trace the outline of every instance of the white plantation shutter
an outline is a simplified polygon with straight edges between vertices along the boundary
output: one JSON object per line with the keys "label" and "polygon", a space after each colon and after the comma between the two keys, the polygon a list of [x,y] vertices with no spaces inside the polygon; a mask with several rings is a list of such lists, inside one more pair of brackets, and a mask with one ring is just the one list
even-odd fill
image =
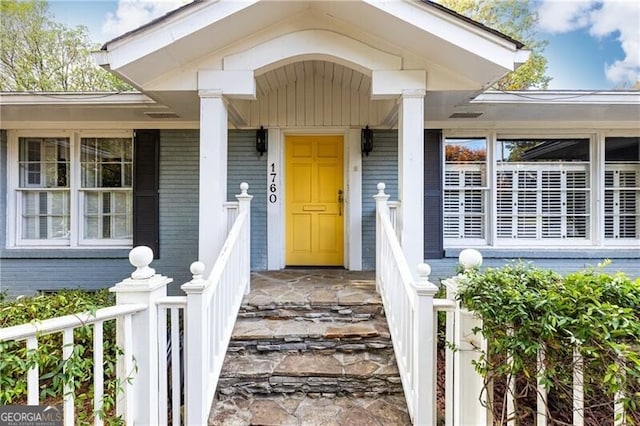
{"label": "white plantation shutter", "polygon": [[486,178],[486,169],[484,163],[447,163],[445,168],[444,191],[444,211],[443,222],[445,239],[485,239],[486,210],[485,205],[487,187],[485,186]]}
{"label": "white plantation shutter", "polygon": [[589,163],[499,163],[497,167],[496,212],[496,235],[498,239],[522,239],[531,241],[553,239],[589,239],[589,191]]}
{"label": "white plantation shutter", "polygon": [[640,165],[636,164],[606,163],[605,168],[605,239],[636,239],[640,237]]}

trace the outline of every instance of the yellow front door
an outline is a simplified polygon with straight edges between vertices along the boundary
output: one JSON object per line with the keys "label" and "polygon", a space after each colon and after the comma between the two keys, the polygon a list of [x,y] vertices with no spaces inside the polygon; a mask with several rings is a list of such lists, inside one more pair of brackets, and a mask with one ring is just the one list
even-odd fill
{"label": "yellow front door", "polygon": [[344,215],[343,160],[343,136],[287,136],[286,144],[286,264],[292,266],[343,266],[343,219]]}

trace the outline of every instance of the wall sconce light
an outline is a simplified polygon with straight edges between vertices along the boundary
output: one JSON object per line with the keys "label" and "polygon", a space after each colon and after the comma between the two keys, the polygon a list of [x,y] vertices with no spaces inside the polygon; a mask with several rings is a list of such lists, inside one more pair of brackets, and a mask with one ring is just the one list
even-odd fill
{"label": "wall sconce light", "polygon": [[368,125],[363,129],[361,131],[361,150],[367,157],[373,149],[373,132]]}
{"label": "wall sconce light", "polygon": [[267,131],[262,125],[256,132],[256,149],[260,154],[261,157],[267,150],[267,143],[268,145],[267,136]]}

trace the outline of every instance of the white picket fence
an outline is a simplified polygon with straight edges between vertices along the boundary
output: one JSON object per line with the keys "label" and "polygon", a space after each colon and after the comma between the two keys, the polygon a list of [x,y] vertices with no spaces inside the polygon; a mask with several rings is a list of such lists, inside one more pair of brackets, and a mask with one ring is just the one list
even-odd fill
{"label": "white picket fence", "polygon": [[[67,360],[72,355],[74,348],[74,330],[87,325],[93,327],[93,380],[94,394],[93,407],[94,411],[99,411],[102,407],[102,400],[104,393],[103,346],[103,327],[105,322],[117,320],[122,323],[125,338],[123,348],[125,359],[132,359],[132,317],[148,308],[145,304],[133,303],[100,309],[93,314],[82,313],[54,318],[39,322],[31,323],[0,329],[0,341],[25,341],[27,350],[37,350],[39,337],[54,333],[62,333],[63,359]],[[28,370],[27,377],[27,405],[40,405],[40,376],[38,364]],[[70,389],[67,385],[64,390],[63,402],[64,424],[70,426],[74,425],[75,414],[74,405],[74,396]],[[96,416],[95,425],[103,425],[102,420]]]}
{"label": "white picket fence", "polygon": [[[130,277],[116,284],[110,291],[116,293],[116,305],[89,313],[81,313],[0,329],[0,341],[25,341],[27,350],[37,349],[38,337],[46,334],[62,332],[63,358],[68,359],[73,352],[73,330],[82,326],[93,326],[94,355],[94,412],[100,410],[104,393],[103,348],[103,323],[114,319],[117,323],[116,343],[124,352],[118,361],[117,378],[124,387],[117,397],[117,414],[121,415],[127,425],[147,425],[168,424],[170,415],[172,425],[201,425],[206,424],[224,358],[243,296],[249,292],[250,276],[250,204],[252,196],[247,194],[248,184],[242,183],[237,202],[224,205],[228,212],[230,231],[217,259],[205,259],[214,265],[208,277],[202,276],[206,266],[201,262],[194,262],[191,266],[192,280],[180,286],[187,296],[166,296],[166,287],[173,280],[156,273],[150,266],[154,254],[149,247],[137,247],[130,251],[130,263],[137,268]],[[37,365],[27,372],[28,405],[39,404],[40,376]],[[67,388],[64,393],[64,425],[75,425],[74,401],[71,389]],[[94,425],[99,426],[104,422],[96,415]]]}

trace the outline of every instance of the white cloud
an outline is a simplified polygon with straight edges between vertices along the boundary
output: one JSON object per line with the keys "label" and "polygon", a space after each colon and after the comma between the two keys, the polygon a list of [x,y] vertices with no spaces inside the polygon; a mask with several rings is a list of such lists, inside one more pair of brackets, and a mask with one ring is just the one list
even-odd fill
{"label": "white cloud", "polygon": [[538,10],[539,24],[539,29],[550,33],[560,33],[572,31],[584,27],[588,24],[588,13],[595,5],[597,1],[583,0],[566,1],[562,0],[543,0],[541,5]]}
{"label": "white cloud", "polygon": [[608,80],[618,84],[626,82],[633,83],[640,81],[640,4],[636,1],[625,1],[619,0],[604,2],[601,8],[596,10],[592,13],[592,24],[589,30],[591,34],[597,37],[604,37],[612,34],[616,35],[625,54],[624,58],[611,64],[607,64],[605,68],[605,74]]}
{"label": "white cloud", "polygon": [[137,28],[181,6],[187,2],[183,0],[119,0],[117,10],[113,13],[108,13],[102,27],[102,32],[109,37],[115,37]]}
{"label": "white cloud", "polygon": [[552,33],[561,33],[579,30],[586,30],[594,37],[601,38],[613,36],[619,41],[624,54],[624,58],[603,65],[607,79],[616,85],[635,84],[640,78],[640,2],[636,0],[543,0],[538,10],[540,30]]}

